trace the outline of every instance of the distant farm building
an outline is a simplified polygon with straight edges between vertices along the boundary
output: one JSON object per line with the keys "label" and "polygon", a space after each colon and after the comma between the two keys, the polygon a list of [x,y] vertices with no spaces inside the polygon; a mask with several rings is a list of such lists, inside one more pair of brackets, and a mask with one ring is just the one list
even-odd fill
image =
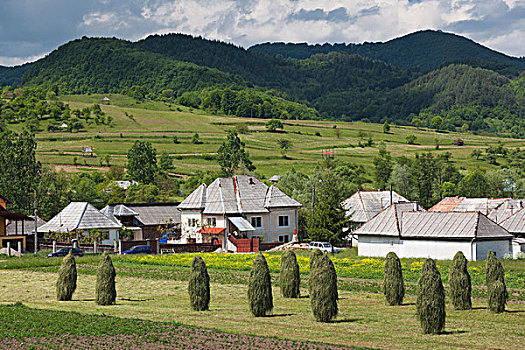
{"label": "distant farm building", "polygon": [[358,253],[362,256],[384,257],[391,251],[403,258],[419,258],[452,259],[456,252],[461,251],[468,260],[485,260],[489,250],[493,251],[499,259],[512,252],[512,245],[513,235],[480,212],[434,212],[416,211],[417,203],[398,203],[389,207],[353,232],[359,239]]}

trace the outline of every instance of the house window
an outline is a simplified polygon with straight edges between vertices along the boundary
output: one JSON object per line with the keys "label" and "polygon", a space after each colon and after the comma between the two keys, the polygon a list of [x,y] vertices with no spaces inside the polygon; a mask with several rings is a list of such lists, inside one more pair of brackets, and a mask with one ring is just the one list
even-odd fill
{"label": "house window", "polygon": [[289,216],[285,215],[286,216],[279,216],[279,221],[278,226],[281,227],[288,227],[289,225]]}
{"label": "house window", "polygon": [[197,222],[198,220],[194,218],[188,218],[188,226],[191,227],[195,227],[197,226]]}
{"label": "house window", "polygon": [[216,219],[215,217],[211,217],[206,219],[206,226],[211,227],[216,227]]}
{"label": "house window", "polygon": [[251,225],[255,228],[261,228],[262,226],[262,217],[252,217],[251,220]]}
{"label": "house window", "polygon": [[280,243],[288,243],[289,241],[289,235],[279,235],[278,238]]}

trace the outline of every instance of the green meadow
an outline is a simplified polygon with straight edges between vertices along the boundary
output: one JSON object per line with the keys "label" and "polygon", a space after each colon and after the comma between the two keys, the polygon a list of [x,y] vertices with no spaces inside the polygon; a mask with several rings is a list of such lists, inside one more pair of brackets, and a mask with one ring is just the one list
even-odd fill
{"label": "green meadow", "polygon": [[[82,108],[98,102],[105,113],[113,118],[111,125],[86,124],[84,131],[75,133],[42,131],[37,133],[38,148],[37,157],[42,163],[69,171],[84,171],[91,168],[107,169],[107,164],[101,164],[102,157],[106,154],[110,155],[110,165],[125,166],[127,151],[136,140],[150,141],[159,153],[169,153],[174,159],[172,173],[190,175],[202,170],[219,168],[213,156],[221,144],[229,130],[241,124],[247,125],[248,132],[240,135],[259,174],[265,177],[283,173],[292,169],[309,173],[322,158],[321,151],[329,149],[335,153],[335,158],[363,165],[369,171],[373,166],[373,158],[378,152],[378,146],[382,141],[394,157],[403,156],[411,157],[418,153],[431,151],[437,154],[447,152],[452,153],[452,159],[460,168],[470,170],[480,167],[489,168],[494,166],[483,160],[475,160],[470,155],[474,148],[482,149],[501,142],[508,148],[525,147],[525,140],[431,130],[392,125],[389,133],[383,133],[383,125],[370,123],[299,120],[284,120],[284,131],[271,133],[266,130],[264,119],[241,118],[210,114],[203,111],[157,101],[140,102],[126,96],[110,95],[81,95],[61,96],[59,100],[70,104],[72,108]],[[281,139],[292,141],[292,146],[284,157],[277,143]],[[96,157],[82,157],[82,150],[87,145],[95,150]],[[416,135],[416,144],[410,146],[406,141],[406,135]],[[453,146],[453,140],[459,138],[465,141],[465,146]],[[193,144],[192,140],[195,133],[199,134],[202,144]],[[101,104],[101,99],[105,96],[110,97],[110,105]],[[373,142],[371,147],[360,147],[359,144],[365,144],[370,137]],[[47,121],[42,121],[40,129],[47,130]],[[11,127],[19,132],[23,125],[16,124]],[[436,139],[441,146],[436,150]],[[179,142],[174,144],[174,136]]]}

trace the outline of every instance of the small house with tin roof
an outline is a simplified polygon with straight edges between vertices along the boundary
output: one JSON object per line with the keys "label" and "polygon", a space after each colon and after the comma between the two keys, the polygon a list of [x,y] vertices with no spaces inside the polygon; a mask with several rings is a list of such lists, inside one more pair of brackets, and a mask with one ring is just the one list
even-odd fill
{"label": "small house with tin roof", "polygon": [[489,250],[493,251],[499,259],[511,252],[513,235],[482,213],[478,212],[430,212],[414,210],[416,204],[406,203],[399,203],[388,207],[372,219],[354,231],[359,240],[358,255],[365,256],[384,257],[390,252],[395,252],[399,257],[408,258],[452,259],[457,251],[462,251],[468,260],[485,260]]}
{"label": "small house with tin roof", "polygon": [[223,244],[229,235],[244,238],[258,237],[263,242],[289,242],[298,231],[298,209],[303,206],[274,186],[268,186],[253,176],[247,175],[239,175],[229,178],[218,178],[209,185],[202,184],[177,207],[181,210],[181,233],[183,242],[212,242],[214,234]]}

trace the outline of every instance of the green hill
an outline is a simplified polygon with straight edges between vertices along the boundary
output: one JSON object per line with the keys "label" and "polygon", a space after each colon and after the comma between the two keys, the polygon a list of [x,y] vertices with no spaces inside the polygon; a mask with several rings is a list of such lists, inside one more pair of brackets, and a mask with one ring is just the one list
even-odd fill
{"label": "green hill", "polygon": [[[248,50],[229,44],[181,34],[154,35],[137,42],[105,38],[83,38],[67,43],[37,62],[22,67],[0,68],[0,81],[15,83],[20,80],[23,86],[53,91],[58,94],[122,93],[140,100],[156,100],[204,110],[209,113],[245,117],[291,119],[325,119],[349,121],[363,120],[383,123],[387,121],[409,125],[415,120],[428,128],[436,115],[444,119],[439,128],[453,131],[466,128],[475,132],[488,132],[517,137],[525,137],[523,90],[523,75],[515,77],[524,61],[498,53],[457,35],[431,31],[423,31],[380,44],[310,46],[277,44],[256,46]],[[0,105],[3,120],[22,119],[17,109]],[[292,52],[297,48],[301,59],[283,57],[270,50],[284,46]],[[267,47],[274,56],[261,54]],[[424,74],[421,69],[437,67]],[[409,68],[404,63],[415,62]]]}
{"label": "green hill", "polygon": [[409,34],[386,42],[355,44],[325,44],[310,45],[303,43],[298,44],[288,43],[266,43],[252,46],[249,51],[255,53],[303,59],[310,57],[316,54],[324,54],[335,51],[344,52],[380,60],[397,66],[421,70],[430,70],[452,62],[467,62],[471,59],[488,64],[495,62],[502,65],[501,69],[508,66],[521,70],[525,69],[525,59],[512,57],[506,55],[490,49],[464,37],[450,33],[446,33],[439,31],[426,30]]}

